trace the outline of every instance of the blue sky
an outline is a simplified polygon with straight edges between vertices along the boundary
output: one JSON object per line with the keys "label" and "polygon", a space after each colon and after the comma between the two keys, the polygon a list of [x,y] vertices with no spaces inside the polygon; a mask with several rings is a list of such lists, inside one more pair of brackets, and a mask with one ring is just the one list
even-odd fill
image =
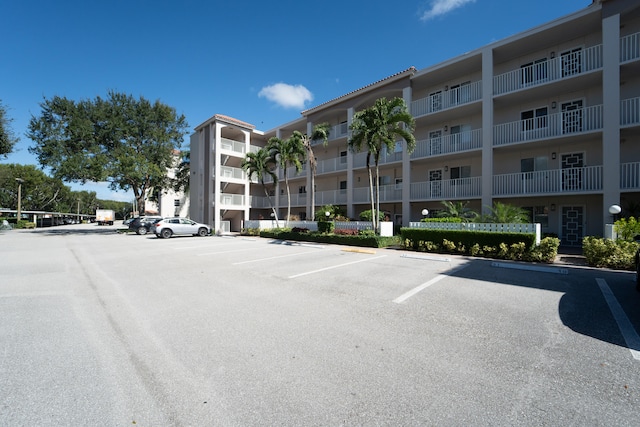
{"label": "blue sky", "polygon": [[[413,66],[422,69],[589,6],[592,0],[538,0],[534,2],[515,0],[405,0],[393,2],[380,0],[326,0],[322,1],[276,0],[270,1],[238,0],[226,2],[207,0],[121,0],[99,1],[73,0],[2,0],[0,6],[0,99],[13,120],[11,128],[21,139],[14,153],[0,163],[38,164],[28,150],[32,143],[25,135],[30,117],[40,115],[40,102],[57,95],[77,100],[104,96],[112,90],[163,102],[185,115],[191,129],[215,114],[224,114],[255,125],[260,130],[269,130],[300,117],[300,112]],[[97,192],[101,199],[132,200],[132,194],[108,192],[105,185],[87,185],[84,189]],[[183,146],[188,149],[188,135]],[[75,191],[82,188],[70,184]]]}

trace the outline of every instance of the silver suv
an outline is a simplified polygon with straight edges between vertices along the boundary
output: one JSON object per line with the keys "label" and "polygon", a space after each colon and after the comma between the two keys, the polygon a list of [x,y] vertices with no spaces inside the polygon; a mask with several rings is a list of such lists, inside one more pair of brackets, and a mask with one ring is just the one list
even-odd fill
{"label": "silver suv", "polygon": [[157,237],[169,238],[173,235],[183,235],[206,236],[210,234],[211,229],[208,225],[196,222],[186,218],[166,218],[159,221],[154,224],[154,231]]}

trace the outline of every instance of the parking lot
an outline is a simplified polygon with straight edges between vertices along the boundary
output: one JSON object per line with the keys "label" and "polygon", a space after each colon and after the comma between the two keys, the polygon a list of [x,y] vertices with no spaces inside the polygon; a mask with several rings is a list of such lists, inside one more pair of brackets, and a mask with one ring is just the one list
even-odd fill
{"label": "parking lot", "polygon": [[474,425],[635,425],[640,398],[640,296],[634,289],[634,273],[566,266],[526,264],[388,249],[371,249],[279,241],[249,237],[174,237],[170,239],[115,233],[116,228],[85,224],[0,234],[0,336],[4,349],[0,354],[0,425]]}

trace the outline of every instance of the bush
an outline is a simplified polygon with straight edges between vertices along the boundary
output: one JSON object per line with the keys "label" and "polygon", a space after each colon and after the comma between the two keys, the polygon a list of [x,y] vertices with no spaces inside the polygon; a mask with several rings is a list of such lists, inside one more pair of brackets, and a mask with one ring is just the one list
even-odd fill
{"label": "bush", "polygon": [[298,227],[294,227],[291,231],[291,232],[296,233],[309,233],[310,230],[308,228]]}
{"label": "bush", "polygon": [[629,242],[633,241],[635,236],[640,234],[640,223],[633,216],[628,218],[623,218],[619,220],[614,223],[614,228],[618,236],[618,238]]}
{"label": "bush", "polygon": [[358,235],[359,233],[357,229],[335,229],[333,232],[334,234],[339,235]]}
{"label": "bush", "polygon": [[533,262],[553,263],[558,253],[558,248],[560,244],[560,240],[556,237],[546,237],[541,240],[539,245],[534,247],[526,256],[526,260]]}
{"label": "bush", "polygon": [[319,221],[317,224],[318,228],[318,232],[326,234],[334,232],[333,231],[335,226],[334,222],[323,221]]}
{"label": "bush", "polygon": [[588,236],[583,239],[583,253],[588,264],[595,267],[606,268],[630,270],[634,269],[634,259],[638,244],[634,242],[629,242],[622,240],[615,240],[599,238],[591,236]]}
{"label": "bush", "polygon": [[241,231],[242,236],[243,235],[252,236],[259,236],[260,234],[260,228],[243,228]]}

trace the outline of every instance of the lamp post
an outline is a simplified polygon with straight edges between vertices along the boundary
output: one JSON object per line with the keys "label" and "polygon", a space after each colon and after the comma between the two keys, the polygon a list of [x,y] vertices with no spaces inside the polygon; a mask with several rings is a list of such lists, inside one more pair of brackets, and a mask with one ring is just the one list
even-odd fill
{"label": "lamp post", "polygon": [[18,182],[18,191],[17,210],[17,221],[21,221],[21,186],[24,181],[23,179],[19,178],[15,178],[16,182]]}
{"label": "lamp post", "polygon": [[428,216],[429,212],[429,210],[425,208],[425,210],[424,208],[421,212],[424,218],[426,218]]}
{"label": "lamp post", "polygon": [[612,216],[613,217],[613,221],[614,223],[616,219],[616,215],[618,215],[621,211],[621,207],[618,205],[614,204],[609,207],[609,212]]}

